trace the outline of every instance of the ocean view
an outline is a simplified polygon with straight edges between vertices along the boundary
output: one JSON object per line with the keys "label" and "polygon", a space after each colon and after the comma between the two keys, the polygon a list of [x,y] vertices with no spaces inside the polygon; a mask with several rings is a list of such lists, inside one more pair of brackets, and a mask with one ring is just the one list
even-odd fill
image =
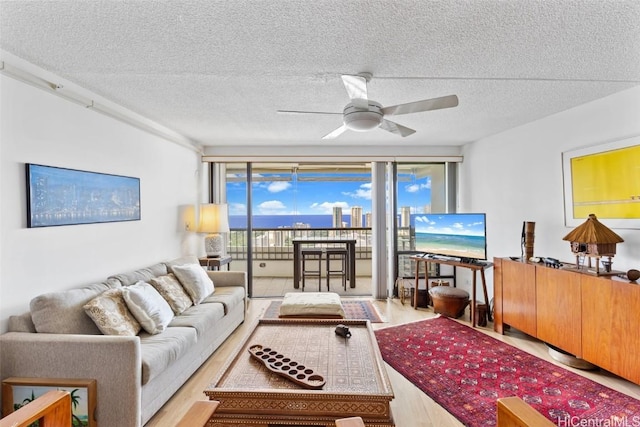
{"label": "ocean view", "polygon": [[[278,228],[285,227],[292,228],[296,223],[309,224],[311,228],[332,228],[332,214],[324,215],[253,215],[253,228]],[[229,224],[231,229],[238,228],[242,229],[246,227],[247,215],[229,215]],[[347,225],[351,224],[351,215],[347,214],[343,214],[342,219]]]}
{"label": "ocean view", "polygon": [[485,252],[486,239],[482,236],[457,235],[443,234],[421,233],[416,232],[416,250],[431,253],[459,257],[481,259],[486,259]]}

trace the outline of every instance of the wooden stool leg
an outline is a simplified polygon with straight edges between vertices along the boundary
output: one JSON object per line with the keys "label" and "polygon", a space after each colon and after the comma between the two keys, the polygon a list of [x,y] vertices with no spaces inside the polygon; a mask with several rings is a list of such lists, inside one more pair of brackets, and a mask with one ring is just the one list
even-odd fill
{"label": "wooden stool leg", "polygon": [[321,292],[322,282],[322,262],[323,254],[325,254],[324,250],[320,256],[319,254],[318,263],[318,291]]}
{"label": "wooden stool leg", "polygon": [[342,270],[343,272],[342,279],[343,288],[346,292],[347,288],[347,278],[348,270],[347,259],[347,255],[346,255],[342,257]]}
{"label": "wooden stool leg", "polygon": [[331,269],[330,267],[331,257],[330,253],[327,253],[326,260],[326,266],[325,270],[326,276],[326,284],[327,290],[329,293],[330,289],[330,285]]}

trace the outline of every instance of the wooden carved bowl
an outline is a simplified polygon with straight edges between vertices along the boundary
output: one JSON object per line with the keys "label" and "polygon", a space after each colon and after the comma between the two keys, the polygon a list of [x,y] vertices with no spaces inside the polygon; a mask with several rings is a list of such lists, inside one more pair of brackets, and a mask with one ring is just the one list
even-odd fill
{"label": "wooden carved bowl", "polygon": [[632,282],[634,282],[640,279],[640,271],[635,269],[631,269],[627,271],[627,278]]}

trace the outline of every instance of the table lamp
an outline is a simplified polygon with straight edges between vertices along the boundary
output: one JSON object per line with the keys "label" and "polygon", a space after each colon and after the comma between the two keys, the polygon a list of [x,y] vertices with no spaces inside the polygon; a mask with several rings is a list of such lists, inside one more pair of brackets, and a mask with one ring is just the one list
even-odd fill
{"label": "table lamp", "polygon": [[225,255],[224,239],[221,233],[227,233],[230,231],[228,217],[228,209],[227,204],[203,204],[200,208],[200,219],[198,231],[202,233],[208,233],[205,239],[205,249],[207,257],[217,258]]}

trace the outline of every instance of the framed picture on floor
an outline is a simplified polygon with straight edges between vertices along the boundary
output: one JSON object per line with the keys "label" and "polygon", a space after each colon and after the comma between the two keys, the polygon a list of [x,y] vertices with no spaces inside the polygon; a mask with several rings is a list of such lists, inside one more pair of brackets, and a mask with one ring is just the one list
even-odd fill
{"label": "framed picture on floor", "polygon": [[131,221],[140,220],[140,179],[138,178],[41,165],[26,163],[27,200],[27,228],[108,222]]}
{"label": "framed picture on floor", "polygon": [[71,379],[37,378],[11,377],[2,381],[2,413],[4,417],[41,396],[51,390],[61,390],[70,392],[72,407],[72,427],[82,426],[87,427],[96,427],[97,423],[95,414],[97,401],[97,383],[95,379]]}

